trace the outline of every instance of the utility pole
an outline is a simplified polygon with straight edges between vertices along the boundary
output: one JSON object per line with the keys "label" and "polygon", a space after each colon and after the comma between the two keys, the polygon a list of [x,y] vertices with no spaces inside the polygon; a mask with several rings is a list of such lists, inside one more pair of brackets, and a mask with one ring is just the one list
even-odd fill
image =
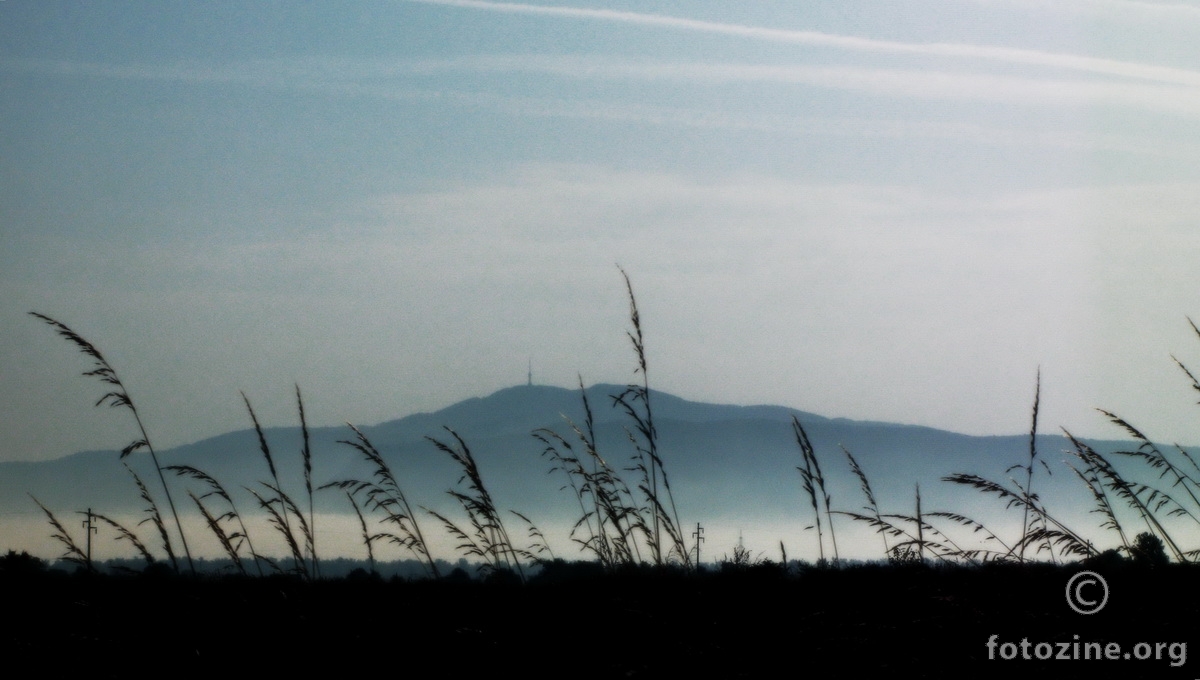
{"label": "utility pole", "polygon": [[700,544],[705,540],[703,536],[703,529],[700,523],[698,521],[697,524],[696,530],[692,535],[696,540],[696,564],[697,570],[699,570],[700,564]]}
{"label": "utility pole", "polygon": [[92,535],[98,531],[97,527],[93,524],[93,513],[89,507],[85,513],[86,519],[82,522],[82,526],[85,530],[86,536],[86,558],[88,569],[91,570],[92,566],[92,557],[91,553]]}

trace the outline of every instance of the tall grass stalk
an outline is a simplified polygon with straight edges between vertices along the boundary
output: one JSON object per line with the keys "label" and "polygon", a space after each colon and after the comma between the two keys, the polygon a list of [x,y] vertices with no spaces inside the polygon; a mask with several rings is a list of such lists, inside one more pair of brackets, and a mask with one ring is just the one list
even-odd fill
{"label": "tall grass stalk", "polygon": [[54,531],[51,537],[64,545],[66,551],[61,559],[75,564],[91,572],[95,569],[87,553],[81,549],[55,515],[35,497],[30,494],[30,498],[34,501],[45,514]]}
{"label": "tall grass stalk", "polygon": [[314,493],[312,479],[312,458],[309,432],[306,419],[304,405],[300,389],[297,383],[295,387],[301,426],[303,444],[301,450],[305,486],[308,498],[309,519],[305,535],[307,543],[307,548],[311,561],[310,573],[315,577],[320,578],[320,567],[315,544],[316,531]]}
{"label": "tall grass stalk", "polygon": [[[226,544],[226,538],[233,545],[235,553],[240,553],[241,542],[244,542],[260,576],[264,575],[261,562],[261,557],[255,549],[243,519],[228,491],[213,477],[195,467],[186,465],[173,465],[166,468],[180,476],[190,477],[204,483],[210,489],[198,497],[192,496],[204,515],[206,520],[228,554],[230,548]],[[214,495],[222,499],[228,507],[227,511],[214,518],[210,522],[210,516],[200,502]],[[236,521],[239,529],[232,533],[226,532],[219,522],[228,520]],[[241,561],[238,556],[235,561]]]}
{"label": "tall grass stalk", "polygon": [[96,402],[96,406],[107,404],[111,407],[126,407],[133,416],[141,436],[122,450],[120,458],[124,458],[133,452],[143,448],[148,449],[173,516],[177,531],[187,559],[191,573],[195,576],[195,565],[168,485],[156,452],[151,443],[139,413],[127,390],[113,368],[95,346],[64,324],[48,316],[35,312],[29,313],[54,328],[58,334],[77,346],[80,351],[94,360],[94,368],[82,375],[98,378],[102,382],[112,386],[109,391]]}
{"label": "tall grass stalk", "polygon": [[[875,518],[877,522],[882,522],[881,514],[871,486],[865,473],[862,469],[858,462],[847,448],[842,446],[842,450],[847,457],[852,471],[859,480],[861,489],[866,497],[868,504],[863,509],[868,511]],[[888,544],[887,535],[884,531],[880,533],[883,542],[885,555],[891,552]]]}
{"label": "tall grass stalk", "polygon": [[[1006,542],[980,522],[966,516],[957,513],[944,511],[936,511],[925,514],[927,516],[945,519],[970,529],[974,535],[983,532],[982,546],[974,548],[962,548],[954,544],[949,556],[963,559],[972,563],[1010,559],[1016,550],[1015,546]],[[991,548],[987,547],[989,543],[996,543],[1000,548]]]}
{"label": "tall grass stalk", "polygon": [[970,487],[984,494],[993,495],[1006,502],[1006,508],[1028,509],[1042,525],[1029,532],[1011,549],[1015,552],[1008,557],[1017,558],[1016,552],[1021,544],[1028,545],[1045,543],[1059,549],[1060,554],[1082,556],[1090,555],[1093,551],[1089,541],[1049,513],[1036,498],[1032,497],[1022,489],[1014,490],[995,482],[973,474],[957,473],[941,478],[945,481]]}
{"label": "tall grass stalk", "polygon": [[820,564],[825,565],[824,540],[819,503],[823,503],[831,538],[834,557],[834,565],[838,566],[840,562],[832,518],[831,505],[831,497],[826,489],[824,477],[819,466],[815,451],[807,434],[797,417],[792,415],[793,433],[802,454],[802,465],[797,468],[801,475],[803,488],[810,499],[814,514],[818,540]]}
{"label": "tall grass stalk", "polygon": [[1075,448],[1075,454],[1083,463],[1088,477],[1094,477],[1099,484],[1111,491],[1114,497],[1125,502],[1145,523],[1149,532],[1161,538],[1179,562],[1187,561],[1185,554],[1157,516],[1157,511],[1166,505],[1175,501],[1161,492],[1144,484],[1128,480],[1102,455],[1066,431],[1066,435]]}
{"label": "tall grass stalk", "polygon": [[334,488],[342,489],[352,496],[363,494],[368,511],[381,511],[385,515],[383,521],[392,525],[396,533],[383,533],[367,539],[369,551],[373,540],[385,538],[414,553],[426,568],[427,574],[435,579],[441,575],[432,557],[416,516],[398,481],[381,454],[364,434],[354,425],[346,423],[356,436],[355,440],[339,440],[339,443],[347,445],[359,451],[373,467],[371,479],[365,480],[351,479],[332,482],[322,485],[319,489]]}
{"label": "tall grass stalk", "polygon": [[528,528],[527,534],[531,541],[530,546],[525,549],[520,549],[516,551],[527,560],[535,564],[541,564],[555,559],[554,554],[541,530],[525,515],[514,510],[509,510],[511,514],[522,520]]}
{"label": "tall grass stalk", "polygon": [[[290,511],[289,507],[280,500],[278,488],[265,483],[261,483],[270,491],[276,492],[274,496],[264,496],[254,489],[248,487],[244,487],[255,499],[258,503],[259,507],[267,512],[269,523],[279,532],[291,554],[293,563],[292,572],[303,577],[308,577],[306,565],[300,546],[288,525],[287,515]],[[268,560],[269,565],[275,563]]]}
{"label": "tall grass stalk", "polygon": [[[1032,422],[1029,440],[1030,457],[1026,467],[1027,477],[1024,492],[1033,498],[1032,485],[1035,461],[1037,457],[1036,438],[1040,400],[1040,366],[1039,368],[1036,381],[1035,396],[1032,411]],[[1024,507],[1022,523],[1022,538],[1019,549],[1018,559],[1023,562],[1026,543],[1025,538],[1030,532],[1029,516],[1030,508],[1027,503]]]}
{"label": "tall grass stalk", "polygon": [[[682,531],[678,513],[664,465],[659,453],[657,431],[654,423],[643,333],[638,308],[630,279],[624,269],[619,269],[625,282],[629,300],[632,331],[626,332],[634,348],[638,363],[635,374],[641,373],[641,384],[629,384],[621,394],[613,396],[614,406],[620,406],[633,422],[633,430],[626,430],[635,451],[633,470],[641,472],[643,479],[639,489],[643,493],[650,524],[646,536],[655,565],[663,565],[672,555],[689,568],[691,560]],[[668,535],[672,546],[664,552],[663,532]],[[660,492],[660,479],[665,497]]]}
{"label": "tall grass stalk", "polygon": [[[880,511],[868,479],[855,458],[843,447],[855,475],[859,478],[861,486],[868,500],[868,504],[865,508],[870,514],[847,511],[833,511],[832,514],[840,514],[873,527],[884,539],[884,556],[893,564],[924,563],[926,553],[946,564],[959,560],[976,563],[999,554],[1011,554],[1010,550],[1001,553],[983,548],[963,548],[951,538],[928,521],[925,517],[941,517],[972,528],[974,532],[984,531],[987,535],[986,540],[1000,540],[981,524],[959,514],[942,512],[924,513],[918,484],[915,488],[915,515],[885,514]],[[890,546],[887,540],[889,536],[901,540]]]}
{"label": "tall grass stalk", "polygon": [[472,528],[471,536],[439,512],[425,510],[442,522],[444,527],[461,542],[458,547],[464,554],[477,556],[487,561],[488,566],[497,570],[504,568],[512,569],[524,583],[525,576],[518,552],[514,547],[493,500],[484,483],[476,461],[465,441],[452,429],[444,427],[454,441],[452,445],[431,437],[426,437],[437,449],[447,454],[458,464],[462,471],[459,483],[466,482],[467,493],[452,489],[446,492],[457,500],[467,514]]}
{"label": "tall grass stalk", "polygon": [[178,562],[171,543],[170,537],[156,502],[141,478],[137,475],[127,463],[123,463],[124,467],[132,477],[139,491],[139,495],[146,504],[145,512],[147,516],[139,522],[139,525],[150,522],[157,531],[163,544],[164,549],[172,565],[173,570],[178,574]]}
{"label": "tall grass stalk", "polygon": [[[1006,503],[1006,509],[1017,508],[1022,513],[1022,529],[1018,540],[1008,546],[1008,552],[1000,558],[1026,562],[1026,549],[1035,545],[1039,546],[1038,551],[1046,550],[1053,562],[1055,547],[1061,555],[1087,556],[1093,552],[1090,542],[1050,514],[1032,488],[1035,466],[1040,463],[1049,475],[1050,470],[1043,460],[1039,460],[1036,442],[1040,404],[1040,367],[1037,375],[1029,438],[1029,458],[1027,464],[1011,466],[1005,473],[1021,470],[1025,472],[1024,482],[1009,477],[1012,488],[974,474],[954,473],[941,479],[945,481],[966,486],[988,495],[995,495]],[[960,515],[943,514],[965,525],[983,529],[983,525]]]}
{"label": "tall grass stalk", "polygon": [[[1186,449],[1176,444],[1175,453],[1169,454],[1161,449],[1146,435],[1124,419],[1109,411],[1097,409],[1113,424],[1119,427],[1138,444],[1133,450],[1117,450],[1111,455],[1139,462],[1160,481],[1166,483],[1171,492],[1123,474],[1113,462],[1064,430],[1082,464],[1082,469],[1072,466],[1073,473],[1084,483],[1096,504],[1094,510],[1104,517],[1101,527],[1117,531],[1124,551],[1132,556],[1137,548],[1129,539],[1116,507],[1122,503],[1144,522],[1150,535],[1159,538],[1179,562],[1200,557],[1200,550],[1184,551],[1170,532],[1163,520],[1167,518],[1185,518],[1200,527],[1200,483],[1195,475],[1200,475],[1200,465]],[[1193,390],[1200,392],[1200,382],[1182,361],[1172,355],[1172,359],[1189,380]],[[1199,339],[1200,329],[1192,319],[1188,318],[1188,323]]]}
{"label": "tall grass stalk", "polygon": [[[533,437],[545,445],[542,455],[551,458],[552,464],[549,474],[561,471],[567,476],[567,485],[559,489],[563,490],[569,486],[579,507],[580,517],[571,528],[570,539],[579,544],[583,550],[591,551],[595,558],[606,567],[611,566],[611,554],[595,504],[595,498],[588,487],[587,474],[569,441],[554,431],[545,428],[533,431]],[[586,528],[588,538],[582,539],[577,535],[581,528]],[[589,501],[593,506],[589,507]]]}
{"label": "tall grass stalk", "polygon": [[118,532],[118,536],[117,540],[124,540],[130,543],[137,551],[146,563],[146,567],[155,564],[155,559],[147,548],[137,535],[118,522],[102,514],[93,512],[91,516],[104,522]]}
{"label": "tall grass stalk", "polygon": [[359,522],[365,546],[367,550],[370,569],[370,573],[376,573],[374,552],[373,547],[373,542],[376,537],[371,535],[369,532],[366,521],[360,508],[352,493],[346,492],[347,497],[352,507]]}
{"label": "tall grass stalk", "polygon": [[1069,469],[1084,483],[1096,504],[1096,508],[1091,511],[1099,513],[1105,518],[1099,528],[1113,530],[1118,533],[1121,543],[1121,548],[1128,553],[1131,546],[1123,527],[1116,514],[1106,489],[1093,468],[1088,467],[1086,473],[1079,470],[1076,466],[1068,464]]}
{"label": "tall grass stalk", "polygon": [[266,460],[273,483],[259,482],[262,486],[273,493],[273,497],[265,497],[250,489],[262,509],[266,509],[270,517],[270,522],[282,535],[292,554],[294,571],[305,578],[311,577],[304,552],[292,529],[291,517],[295,516],[300,524],[306,546],[311,543],[311,531],[302,513],[294,502],[283,490],[273,458],[263,430],[247,396],[243,391],[242,396],[248,411],[257,436],[260,450]]}
{"label": "tall grass stalk", "polygon": [[926,546],[924,531],[926,525],[922,511],[921,495],[918,482],[915,486],[916,516],[916,520],[918,535],[918,541],[917,545],[919,562],[924,563],[925,558],[924,554]]}
{"label": "tall grass stalk", "polygon": [[[579,386],[585,417],[582,427],[563,415],[564,420],[583,448],[582,461],[569,440],[548,428],[536,429],[532,435],[546,446],[542,453],[552,461],[551,473],[563,471],[582,513],[571,529],[571,539],[593,555],[607,570],[622,565],[630,565],[640,561],[640,550],[634,536],[639,514],[628,486],[597,450],[593,414],[581,376]],[[582,539],[576,535],[584,527],[588,538]]]}
{"label": "tall grass stalk", "polygon": [[195,493],[189,492],[190,496],[211,530],[239,573],[244,576],[246,571],[237,547],[233,542],[238,539],[236,535],[231,536],[220,523],[224,516],[214,516]]}
{"label": "tall grass stalk", "polygon": [[[1158,478],[1171,477],[1171,488],[1181,488],[1190,500],[1192,508],[1200,508],[1200,502],[1194,490],[1198,487],[1196,480],[1173,463],[1170,458],[1142,433],[1123,419],[1107,411],[1098,410],[1115,424],[1121,427],[1139,442],[1138,448],[1132,451],[1118,450],[1114,454],[1139,459],[1151,469],[1159,471]],[[1200,521],[1193,512],[1186,507],[1179,505],[1176,514],[1186,515],[1199,525]],[[1185,449],[1177,446],[1177,450],[1193,467],[1197,465]]]}

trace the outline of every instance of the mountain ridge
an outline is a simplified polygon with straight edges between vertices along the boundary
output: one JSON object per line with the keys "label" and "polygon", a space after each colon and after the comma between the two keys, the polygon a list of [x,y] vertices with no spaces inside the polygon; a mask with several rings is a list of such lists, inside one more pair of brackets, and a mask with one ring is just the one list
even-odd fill
{"label": "mountain ridge", "polygon": [[[982,508],[1003,513],[1004,504],[970,489],[941,482],[950,473],[969,473],[1008,484],[1009,469],[1029,461],[1029,434],[971,436],[923,426],[827,417],[777,405],[726,405],[692,401],[654,389],[650,394],[661,457],[683,516],[750,526],[803,521],[808,506],[797,467],[802,461],[790,420],[795,416],[811,438],[837,508],[859,510],[863,502],[860,481],[851,473],[846,452],[851,452],[869,479],[881,507],[911,512],[915,487],[919,487],[926,508]],[[514,385],[440,409],[358,427],[379,451],[416,504],[445,514],[459,511],[448,491],[463,473],[430,439],[449,441],[448,427],[468,443],[496,503],[542,521],[566,521],[578,506],[560,472],[549,474],[553,464],[532,432],[545,427],[578,448],[578,439],[563,417],[584,426],[583,394],[591,405],[597,448],[616,469],[629,469],[634,452],[628,433],[632,421],[613,400],[626,386],[599,383],[583,390],[537,385]],[[123,462],[142,478],[156,498],[162,494],[156,471],[143,451],[120,460],[117,451],[83,451],[50,461],[0,463],[0,514],[39,514],[29,494],[55,511],[144,512],[144,502]],[[229,489],[242,509],[258,507],[247,491],[270,477],[255,431],[245,428],[158,452],[162,465],[190,465],[205,471]],[[357,450],[340,442],[355,439],[348,427],[310,427],[313,487],[370,476],[371,470]],[[304,492],[299,425],[264,428],[283,487],[298,498]],[[1069,505],[1087,520],[1088,496],[1069,472],[1042,478],[1037,489],[1048,498],[1073,498]],[[1038,434],[1039,455],[1054,466],[1070,456],[1070,443],[1062,435]],[[167,476],[177,507],[195,514],[185,489],[199,496],[210,490],[190,479]],[[317,491],[318,511],[344,514],[352,510],[343,492]],[[1109,451],[1128,445],[1126,440],[1087,441],[1097,449]],[[623,472],[635,487],[637,472]]]}

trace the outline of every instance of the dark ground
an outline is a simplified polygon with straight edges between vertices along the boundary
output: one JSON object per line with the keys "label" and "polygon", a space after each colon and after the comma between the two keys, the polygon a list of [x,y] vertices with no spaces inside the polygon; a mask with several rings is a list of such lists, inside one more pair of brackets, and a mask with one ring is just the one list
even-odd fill
{"label": "dark ground", "polygon": [[[1067,607],[1066,581],[1081,568],[1042,566],[957,568],[861,566],[837,570],[810,570],[786,576],[771,567],[696,576],[654,573],[589,576],[580,567],[551,569],[529,585],[464,582],[385,582],[359,578],[309,583],[283,579],[190,579],[171,576],[91,577],[42,572],[30,575],[0,574],[0,591],[6,620],[0,646],[5,668],[53,677],[216,676],[248,677],[262,673],[341,677],[385,672],[394,677],[691,677],[851,677],[1200,678],[1200,572],[1182,565],[1138,570],[1126,565],[1093,568],[1106,578],[1111,594],[1104,610],[1086,617]],[[1187,643],[1188,659],[1179,666],[1164,646],[1159,660],[1010,660],[990,659],[986,642],[994,634],[1001,643],[1115,642],[1131,653],[1139,643]]]}

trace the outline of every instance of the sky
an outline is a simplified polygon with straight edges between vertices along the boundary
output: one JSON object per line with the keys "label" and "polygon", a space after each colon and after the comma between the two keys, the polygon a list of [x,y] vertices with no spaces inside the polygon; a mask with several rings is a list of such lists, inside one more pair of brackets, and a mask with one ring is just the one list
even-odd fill
{"label": "sky", "polygon": [[1116,412],[1157,440],[1200,444],[1200,396],[1172,357],[1200,373],[1200,339],[1187,320],[1200,314],[1200,5],[1114,0],[505,3],[476,1],[186,3],[6,0],[0,11],[0,460],[38,460],[127,444],[137,430],[125,409],[92,408],[105,386],[82,375],[91,362],[28,311],[53,316],[92,342],[118,371],[160,450],[249,426],[242,390],[266,425],[298,425],[293,385],[302,387],[310,425],[371,424],[444,406],[526,381],[562,386],[635,380],[624,269],[633,284],[645,335],[651,386],[697,401],[780,404],[828,416],[920,424],[977,435],[1028,432],[1037,375],[1041,372],[1040,431],[1116,438],[1121,434],[1096,408]]}

